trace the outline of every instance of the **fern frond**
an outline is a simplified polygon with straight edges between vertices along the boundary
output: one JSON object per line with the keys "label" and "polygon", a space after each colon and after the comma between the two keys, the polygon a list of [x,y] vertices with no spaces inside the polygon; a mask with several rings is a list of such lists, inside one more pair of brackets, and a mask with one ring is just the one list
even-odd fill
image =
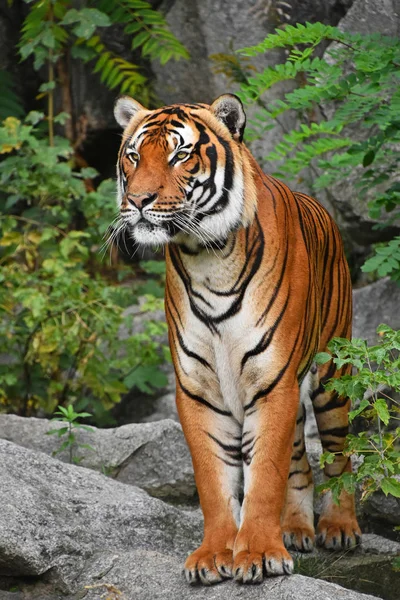
{"label": "fern frond", "polygon": [[12,77],[9,73],[4,70],[0,70],[0,89],[3,91],[0,95],[0,122],[10,116],[21,118],[25,112],[21,100],[15,92],[14,89]]}
{"label": "fern frond", "polygon": [[142,91],[147,79],[144,75],[139,72],[139,66],[127,61],[108,50],[101,40],[99,36],[94,36],[84,42],[88,48],[94,50],[97,58],[93,71],[100,74],[100,80],[110,89],[119,88],[120,92],[138,96]]}
{"label": "fern frond", "polygon": [[281,29],[276,29],[274,34],[270,34],[264,41],[257,45],[240,49],[238,52],[246,56],[254,56],[272,49],[294,46],[299,44],[316,46],[324,40],[339,40],[343,39],[343,33],[337,28],[319,22],[311,24],[308,21],[305,25],[301,24],[296,24],[296,26],[288,25]]}
{"label": "fern frond", "polygon": [[180,41],[172,34],[164,17],[161,13],[153,9],[151,5],[144,0],[114,0],[111,2],[108,0],[103,0],[95,4],[98,8],[106,13],[114,23],[125,23],[124,31],[126,35],[132,36],[132,41],[131,45],[132,49],[140,48],[142,56],[147,58],[159,60],[161,64],[165,64],[170,59],[178,60],[182,58],[189,59],[189,53]]}

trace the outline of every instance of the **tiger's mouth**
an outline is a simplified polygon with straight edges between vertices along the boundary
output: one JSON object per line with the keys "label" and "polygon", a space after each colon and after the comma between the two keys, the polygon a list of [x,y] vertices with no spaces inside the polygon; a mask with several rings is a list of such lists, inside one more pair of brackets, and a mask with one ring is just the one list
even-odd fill
{"label": "tiger's mouth", "polygon": [[137,243],[144,245],[154,245],[165,244],[171,241],[174,236],[181,231],[177,224],[170,221],[161,222],[156,224],[143,217],[135,224],[131,228],[133,237]]}

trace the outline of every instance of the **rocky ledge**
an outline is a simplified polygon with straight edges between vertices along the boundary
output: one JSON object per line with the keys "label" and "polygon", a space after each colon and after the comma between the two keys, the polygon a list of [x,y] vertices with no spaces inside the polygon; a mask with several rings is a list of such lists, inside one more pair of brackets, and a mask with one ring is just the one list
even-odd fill
{"label": "rocky ledge", "polygon": [[[400,544],[374,535],[365,535],[363,546],[351,554],[340,556],[319,552],[296,558],[295,576],[266,579],[260,586],[243,587],[229,581],[212,588],[188,587],[182,575],[182,565],[186,555],[200,543],[202,531],[202,517],[199,509],[178,507],[151,496],[137,484],[153,490],[170,489],[169,497],[184,503],[181,496],[182,480],[167,464],[175,456],[187,478],[191,472],[190,460],[179,425],[171,421],[122,427],[112,430],[98,430],[84,434],[96,450],[97,464],[86,450],[85,463],[92,468],[67,464],[49,455],[56,439],[44,433],[52,425],[45,421],[6,416],[0,418],[0,436],[14,438],[16,443],[0,438],[0,476],[2,483],[0,491],[0,600],[101,600],[126,600],[206,598],[210,600],[237,598],[281,600],[331,599],[356,600],[378,597],[394,600],[396,591],[391,561],[400,550]],[[132,475],[123,482],[92,470],[122,462]],[[143,473],[149,474],[150,456],[153,456],[151,487]],[[141,459],[140,448],[143,452],[143,472],[139,468]]]}

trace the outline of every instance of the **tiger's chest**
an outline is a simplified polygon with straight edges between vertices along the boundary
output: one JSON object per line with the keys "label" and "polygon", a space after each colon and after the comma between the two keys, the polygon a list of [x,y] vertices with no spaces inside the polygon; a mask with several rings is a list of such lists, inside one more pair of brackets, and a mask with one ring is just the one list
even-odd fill
{"label": "tiger's chest", "polygon": [[260,316],[260,306],[257,302],[256,281],[248,284],[244,294],[238,289],[229,294],[215,293],[211,290],[228,288],[221,279],[222,273],[219,282],[211,282],[209,276],[205,276],[204,280],[193,282],[190,297],[186,294],[182,294],[182,320],[185,324],[180,333],[181,338],[177,345],[178,352],[177,369],[182,371],[181,376],[190,380],[191,385],[197,385],[197,393],[202,395],[208,401],[222,409],[230,412],[241,423],[244,417],[244,407],[251,399],[265,377],[265,373],[274,371],[275,344],[273,339],[264,349],[260,347],[266,331],[271,327],[268,322],[258,323]]}

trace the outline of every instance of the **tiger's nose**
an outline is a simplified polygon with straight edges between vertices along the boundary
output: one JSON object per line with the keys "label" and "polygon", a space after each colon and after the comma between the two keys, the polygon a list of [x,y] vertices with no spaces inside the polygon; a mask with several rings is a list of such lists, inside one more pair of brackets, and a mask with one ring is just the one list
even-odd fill
{"label": "tiger's nose", "polygon": [[130,204],[135,207],[141,211],[144,207],[155,201],[157,197],[157,193],[137,194],[132,194],[127,194],[127,199]]}

